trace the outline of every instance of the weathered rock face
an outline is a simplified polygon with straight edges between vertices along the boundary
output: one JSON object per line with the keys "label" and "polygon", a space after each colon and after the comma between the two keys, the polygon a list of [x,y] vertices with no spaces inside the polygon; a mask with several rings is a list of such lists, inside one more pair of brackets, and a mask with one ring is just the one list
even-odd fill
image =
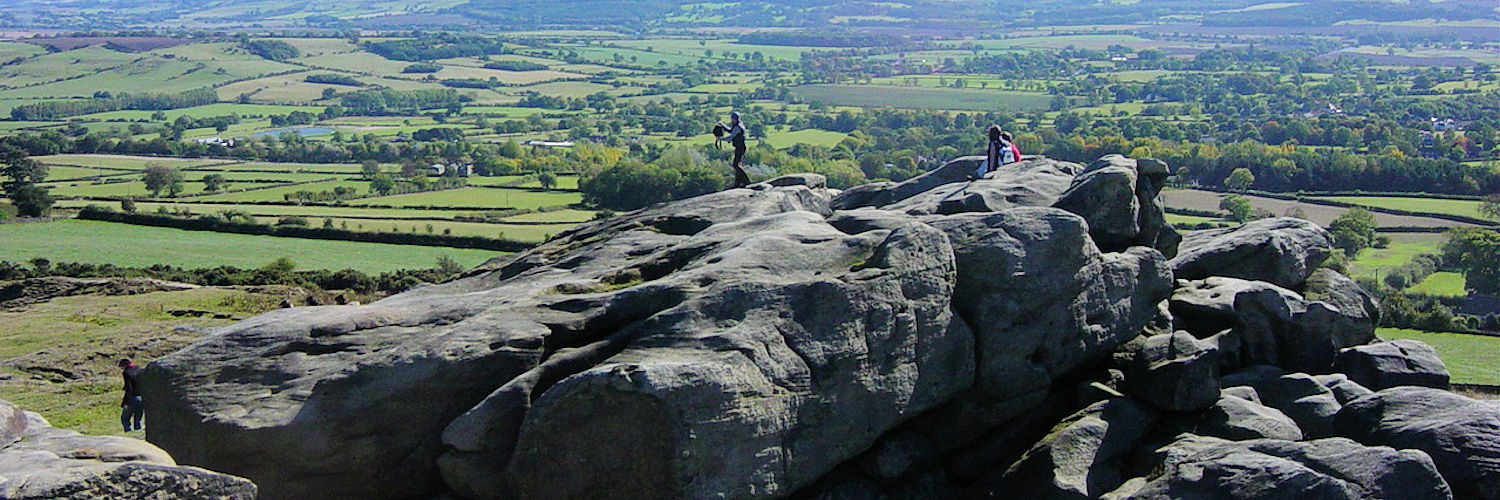
{"label": "weathered rock face", "polygon": [[1308,498],[1327,499],[1447,499],[1454,498],[1428,456],[1420,451],[1364,446],[1348,439],[1336,438],[1302,442],[1275,440],[1228,441],[1212,438],[1190,437],[1158,450],[1164,473],[1148,481],[1143,480],[1111,494],[1108,498],[1131,499],[1181,499],[1185,498],[1266,499]]}
{"label": "weathered rock face", "polygon": [[1303,373],[1283,374],[1271,367],[1262,366],[1257,369],[1248,370],[1225,377],[1223,381],[1225,385],[1244,385],[1254,388],[1262,403],[1278,410],[1295,421],[1306,437],[1325,437],[1333,435],[1333,417],[1342,407],[1334,393],[1313,377]]}
{"label": "weathered rock face", "polygon": [[953,301],[954,310],[975,329],[978,362],[976,388],[964,402],[974,406],[974,416],[995,423],[1014,416],[1039,402],[1055,379],[1108,357],[1116,347],[1138,334],[1157,313],[1156,305],[1170,293],[1171,277],[1159,252],[1138,246],[1125,253],[1101,254],[1088,238],[1086,223],[1076,215],[1052,208],[1022,208],[991,214],[973,214],[927,219],[928,223],[949,235],[960,271]]}
{"label": "weathered rock face", "polygon": [[[828,410],[880,409],[856,425],[873,440],[882,430],[969,385],[972,336],[948,314],[954,268],[942,234],[923,226],[849,236],[822,222],[827,205],[814,191],[798,186],[755,190],[735,190],[633,214],[564,235],[551,244],[446,285],[421,288],[368,306],[284,310],[241,323],[188,350],[150,365],[143,382],[153,394],[151,439],[191,462],[230,470],[263,481],[267,498],[350,496],[394,497],[442,489],[436,458],[450,446],[458,450],[446,464],[449,478],[478,477],[482,471],[529,469],[561,442],[532,443],[552,425],[569,425],[582,404],[620,405],[609,413],[638,407],[641,420],[616,420],[662,433],[639,436],[646,441],[702,435],[696,442],[710,447],[712,419],[735,404],[783,402],[781,411],[747,411],[741,427],[719,421],[720,442],[783,445],[781,432],[766,428],[761,442],[747,441],[748,425],[801,426]],[[788,440],[785,445],[815,447],[794,459],[839,460],[867,445],[842,434],[831,444]],[[700,450],[701,458],[676,453],[653,472],[664,478],[704,464],[712,454]],[[653,417],[672,413],[679,403],[700,409],[675,428]],[[444,444],[438,437],[450,424],[476,432]],[[569,429],[579,447],[595,446],[587,433]],[[287,452],[305,457],[306,467],[285,467]],[[613,380],[626,374],[640,394],[635,396]],[[798,484],[794,477],[768,476],[776,487]],[[651,496],[674,484],[662,483],[640,491]],[[583,484],[584,471],[573,469],[574,484]],[[622,444],[612,435],[602,453]],[[743,484],[773,495],[773,486]],[[670,406],[639,405],[659,397]],[[844,424],[827,418],[830,430]]]}
{"label": "weathered rock face", "polygon": [[[1073,176],[1081,167],[1076,164],[1037,159],[1013,164],[971,182],[959,182],[937,186],[906,197],[899,197],[904,191],[901,185],[893,189],[890,202],[878,206],[885,210],[906,213],[913,215],[952,214],[978,212],[994,212],[1016,207],[1038,207],[1052,205],[1073,181]],[[942,175],[952,166],[965,160],[961,159],[927,175]],[[908,182],[916,181],[916,186],[928,183],[919,177]]]}
{"label": "weathered rock face", "polygon": [[[979,167],[986,159],[982,156],[967,156],[952,160],[938,168],[900,183],[884,182],[855,187],[845,191],[832,200],[831,205],[835,210],[850,210],[860,208],[885,208],[892,211],[904,206],[903,212],[914,209],[919,213],[956,213],[967,210],[940,212],[936,206],[945,201],[952,202],[954,206],[973,206],[977,208],[990,201],[1001,201],[1014,206],[1022,196],[1027,196],[1032,202],[1020,206],[1046,206],[1052,203],[1057,195],[1066,190],[1073,177],[1083,169],[1078,164],[1041,158],[1034,158],[1008,165],[986,177],[1000,182],[981,184],[979,189],[963,189],[972,188],[967,181],[976,175]],[[1015,187],[1017,199],[1007,199],[1003,193],[1000,197],[970,202],[953,202],[953,198],[966,197],[974,193],[984,193],[994,189],[1002,190]],[[1036,184],[1030,187],[1006,182],[1018,178],[1027,178]],[[919,196],[926,198],[926,202],[902,203]]]}
{"label": "weathered rock face", "polygon": [[[1332,374],[1338,354],[1369,351],[1380,308],[1353,280],[1316,267],[1331,250],[1326,231],[1285,218],[1189,235],[1181,243],[1162,215],[1159,192],[1168,169],[1159,162],[1113,157],[1083,166],[1034,157],[968,183],[980,158],[962,158],[916,179],[829,192],[821,175],[798,175],[646,209],[581,226],[529,252],[491,261],[448,283],[417,288],[369,305],[287,309],[242,322],[149,366],[144,377],[152,440],[185,462],[244,475],[261,484],[261,498],[399,498],[447,495],[465,498],[777,498],[937,498],[1028,493],[1057,498],[1190,496],[1244,498],[1296,495],[1443,498],[1448,488],[1422,452],[1365,446],[1346,440],[1302,441],[1337,434],[1336,416],[1378,396],[1359,384],[1367,376]],[[1158,455],[1162,474],[1142,465]],[[1484,455],[1464,448],[1452,460]],[[1439,460],[1437,471],[1466,470]]]}
{"label": "weathered rock face", "polygon": [[1228,336],[1235,349],[1222,349],[1230,367],[1273,364],[1297,371],[1325,373],[1332,368],[1335,358],[1341,349],[1362,344],[1374,339],[1374,323],[1368,319],[1369,310],[1345,305],[1351,314],[1330,303],[1306,300],[1296,292],[1268,283],[1224,277],[1210,277],[1202,280],[1180,283],[1171,300],[1171,311],[1179,327],[1201,336],[1208,336],[1228,328]]}
{"label": "weathered rock face", "polygon": [[1197,340],[1184,330],[1170,334],[1157,335],[1146,338],[1131,363],[1127,378],[1130,393],[1159,408],[1174,411],[1187,411],[1207,408],[1219,399],[1217,348],[1210,343]]}
{"label": "weathered rock face", "polygon": [[1127,398],[1116,398],[1096,403],[1069,417],[1031,449],[994,484],[985,491],[990,496],[1002,496],[1008,492],[1024,492],[1044,498],[1094,498],[1117,488],[1125,481],[1123,459],[1149,430],[1158,416],[1151,408]]}
{"label": "weathered rock face", "polygon": [[1301,430],[1293,420],[1280,411],[1263,405],[1256,401],[1228,395],[1224,395],[1212,406],[1195,419],[1191,432],[1198,435],[1235,440],[1258,439],[1274,439],[1292,441],[1300,441],[1303,437]]}
{"label": "weathered rock face", "polygon": [[0,401],[0,498],[19,500],[67,498],[71,499],[120,498],[254,500],[257,488],[248,480],[195,468],[178,466],[166,452],[145,442],[124,437],[83,435],[76,432],[53,428],[37,414],[25,412],[5,401]]}
{"label": "weathered rock face", "polygon": [[1336,361],[1336,369],[1345,374],[1353,381],[1372,390],[1378,390],[1405,385],[1420,386],[1444,389],[1449,387],[1449,373],[1445,365],[1432,347],[1419,341],[1402,339],[1393,341],[1352,347],[1341,350]]}
{"label": "weathered rock face", "polygon": [[1332,252],[1332,239],[1323,228],[1301,219],[1279,218],[1256,221],[1235,228],[1190,232],[1179,245],[1179,253],[1171,262],[1178,279],[1197,280],[1212,276],[1221,276],[1268,282],[1284,288],[1298,288]]}
{"label": "weathered rock face", "polygon": [[1165,220],[1160,192],[1169,174],[1165,164],[1155,160],[1136,160],[1117,155],[1108,155],[1090,164],[1084,172],[1073,179],[1072,185],[1061,195],[1054,206],[1083,216],[1089,224],[1091,236],[1098,246],[1107,251],[1121,251],[1134,245],[1155,248],[1169,258],[1174,257],[1181,238]]}
{"label": "weathered rock face", "polygon": [[[656,286],[690,298],[626,329],[624,350],[558,382],[535,399],[521,423],[511,459],[464,464],[464,471],[503,466],[510,491],[525,498],[576,498],[607,490],[622,498],[697,498],[719,494],[740,497],[771,496],[810,483],[824,471],[861,452],[886,430],[969,387],[973,335],[949,314],[954,268],[943,234],[919,223],[897,230],[844,235],[811,214],[794,213],[769,218],[753,229],[731,224],[716,226],[698,236],[715,247]],[[490,417],[509,413],[484,404],[453,422],[448,442],[459,450],[448,458],[464,463],[467,441],[457,429],[502,431]],[[479,479],[445,468],[450,484]],[[621,474],[620,463],[630,463],[634,473]],[[508,490],[503,488],[479,493],[497,497]],[[509,397],[508,386],[495,394]]]}
{"label": "weathered rock face", "polygon": [[1336,416],[1336,427],[1341,434],[1366,444],[1420,450],[1430,456],[1458,499],[1487,499],[1500,498],[1500,407],[1441,390],[1421,387],[1395,387],[1351,402]]}

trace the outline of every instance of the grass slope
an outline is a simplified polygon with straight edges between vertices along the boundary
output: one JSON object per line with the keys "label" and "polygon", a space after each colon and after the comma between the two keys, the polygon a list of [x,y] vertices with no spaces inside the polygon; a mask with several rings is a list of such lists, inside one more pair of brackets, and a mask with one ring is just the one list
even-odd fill
{"label": "grass slope", "polygon": [[1376,331],[1380,337],[1387,340],[1404,339],[1418,340],[1433,346],[1452,374],[1452,382],[1469,384],[1500,385],[1500,337],[1492,337],[1477,335],[1426,332],[1406,329],[1382,328]]}
{"label": "grass slope", "polygon": [[473,266],[501,254],[495,251],[246,235],[184,230],[77,220],[44,223],[0,225],[0,260],[25,261],[38,257],[59,261],[70,261],[144,267],[159,264],[187,267],[210,267],[224,265],[246,268],[261,267],[280,257],[289,257],[303,269],[337,269],[350,268],[370,273],[406,268],[411,269],[432,267],[440,255],[448,255],[464,266]]}
{"label": "grass slope", "polygon": [[[120,356],[129,356],[141,363],[173,351],[199,338],[199,331],[177,328],[222,326],[277,307],[283,296],[274,292],[215,289],[200,289],[125,296],[82,296],[61,298],[16,310],[0,311],[0,356],[0,397],[47,418],[54,426],[92,434],[123,434],[118,423],[120,384],[113,362]],[[174,309],[210,312],[202,317],[174,316]],[[32,367],[62,367],[69,376],[28,369]]]}

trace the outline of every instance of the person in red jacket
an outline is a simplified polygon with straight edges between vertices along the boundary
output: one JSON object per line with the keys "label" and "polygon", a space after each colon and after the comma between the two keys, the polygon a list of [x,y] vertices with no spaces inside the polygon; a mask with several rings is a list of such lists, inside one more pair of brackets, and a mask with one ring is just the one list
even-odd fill
{"label": "person in red jacket", "polygon": [[995,171],[999,166],[1020,161],[1021,154],[1018,148],[1014,143],[1012,134],[1004,131],[997,125],[992,125],[987,128],[988,145],[986,153],[986,159],[977,173],[976,178],[982,178],[985,174]]}
{"label": "person in red jacket", "polygon": [[139,390],[138,379],[141,369],[128,358],[119,360],[118,365],[122,370],[122,376],[124,383],[124,396],[122,402],[121,422],[126,432],[143,429],[142,422],[144,415],[144,408],[142,395]]}
{"label": "person in red jacket", "polygon": [[1016,145],[1010,132],[1000,132],[1000,140],[1005,144],[1004,157],[1001,162],[1002,165],[1021,161],[1022,154],[1017,145]]}

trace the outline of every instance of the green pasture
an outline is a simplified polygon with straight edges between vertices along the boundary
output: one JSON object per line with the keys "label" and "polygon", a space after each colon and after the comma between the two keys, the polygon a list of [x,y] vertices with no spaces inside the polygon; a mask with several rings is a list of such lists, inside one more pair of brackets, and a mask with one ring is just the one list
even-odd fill
{"label": "green pasture", "polygon": [[610,85],[576,81],[565,81],[563,82],[552,82],[526,86],[517,88],[517,90],[534,91],[542,95],[581,98],[595,93],[612,91],[616,88]]}
{"label": "green pasture", "polygon": [[48,165],[48,171],[47,180],[52,181],[57,181],[109,175],[119,175],[123,172],[88,168],[66,166]]}
{"label": "green pasture", "polygon": [[[566,48],[578,53],[582,58],[605,65],[616,64],[624,64],[632,66],[660,67],[695,65],[704,60],[713,60],[697,55],[686,55],[663,52],[659,51],[649,52],[643,49],[591,46],[567,46]],[[620,57],[620,62],[615,60],[616,55]]]}
{"label": "green pasture", "polygon": [[[494,223],[418,220],[380,220],[328,217],[324,218],[308,218],[310,227],[321,227],[326,219],[331,221],[337,228],[360,232],[396,233],[409,234],[439,234],[497,239],[502,238],[535,243],[539,243],[551,236],[572,227],[572,225],[518,225]],[[277,222],[276,218],[257,218],[262,223],[270,224]]]}
{"label": "green pasture", "polygon": [[279,38],[279,39],[297,48],[305,57],[309,57],[333,53],[351,52],[359,50],[357,46],[342,38]]}
{"label": "green pasture", "polygon": [[[363,165],[357,164],[324,164],[300,163],[242,162],[244,163],[230,163],[201,167],[194,170],[211,171],[263,171],[317,173],[334,175],[343,174],[360,174]],[[388,170],[395,167],[383,166]]]}
{"label": "green pasture", "polygon": [[[476,211],[460,210],[426,209],[395,209],[342,206],[322,206],[196,203],[189,201],[168,201],[154,202],[142,201],[137,203],[137,210],[141,213],[155,213],[161,206],[176,214],[184,210],[191,214],[198,215],[230,211],[235,211],[259,217],[277,217],[285,215],[292,215],[313,218],[333,217],[338,218],[408,219],[423,218],[452,218],[465,215],[477,215]],[[82,200],[60,200],[56,206],[60,208],[76,209],[91,204],[103,205],[119,210],[118,203]]]}
{"label": "green pasture", "polygon": [[386,205],[400,207],[477,207],[506,208],[536,208],[576,204],[582,201],[580,193],[571,191],[547,191],[524,189],[507,189],[469,187],[459,189],[367,198],[349,201],[349,205]]}
{"label": "green pasture", "polygon": [[[144,183],[137,178],[127,182],[92,183],[88,182],[76,182],[44,183],[54,197],[82,197],[86,198],[105,197],[130,197],[143,198],[151,196]],[[203,184],[198,182],[184,182],[180,196],[193,196],[204,192]],[[162,191],[162,196],[166,196],[166,192]]]}
{"label": "green pasture", "polygon": [[797,144],[804,144],[833,147],[849,136],[845,133],[829,131],[818,129],[804,129],[802,130],[770,133],[764,138],[765,142],[776,148],[788,148]]}
{"label": "green pasture", "polygon": [[[216,103],[202,106],[160,111],[167,121],[173,121],[182,116],[196,119],[216,116],[237,115],[242,117],[284,115],[297,111],[319,114],[326,108],[319,106],[293,106],[258,104]],[[120,120],[129,121],[148,121],[157,111],[123,110],[79,116],[78,119],[102,121]]]}
{"label": "green pasture", "polygon": [[533,222],[556,223],[583,223],[593,220],[595,212],[583,210],[566,209],[546,212],[537,212],[510,217],[502,220],[509,222]]}
{"label": "green pasture", "polygon": [[[499,186],[523,188],[542,188],[540,182],[533,176],[511,175],[512,176],[472,177],[467,178],[469,186]],[[557,176],[554,190],[577,190],[579,177],[575,176]]]}
{"label": "green pasture", "polygon": [[67,51],[38,55],[14,64],[0,67],[0,83],[7,87],[17,87],[47,83],[74,76],[100,73],[129,64],[134,60],[149,58],[150,56],[117,52],[100,46],[90,46]]}
{"label": "green pasture", "polygon": [[1394,233],[1385,235],[1392,240],[1387,248],[1372,248],[1362,251],[1352,263],[1351,274],[1356,277],[1378,277],[1387,269],[1403,265],[1419,254],[1439,254],[1445,239],[1444,235],[1437,233]]}
{"label": "green pasture", "polygon": [[804,53],[834,49],[816,47],[778,46],[743,44],[733,40],[723,39],[698,40],[692,39],[647,39],[645,40],[624,40],[610,43],[632,49],[643,50],[649,47],[657,53],[707,58],[705,51],[712,51],[714,59],[725,59],[731,56],[737,59],[743,58],[743,54],[759,52],[768,59],[798,61]]}
{"label": "green pasture", "polygon": [[1469,294],[1465,289],[1466,280],[1462,274],[1455,272],[1435,272],[1416,285],[1406,289],[1408,292],[1451,297],[1464,297]]}
{"label": "green pasture", "polygon": [[10,131],[34,129],[39,129],[63,124],[63,122],[27,121],[4,121],[0,123],[0,131]]}
{"label": "green pasture", "polygon": [[1493,385],[1500,385],[1500,337],[1493,337],[1478,335],[1427,332],[1407,329],[1379,328],[1376,334],[1385,340],[1409,339],[1422,341],[1432,346],[1452,374],[1452,382],[1457,383]]}
{"label": "green pasture", "polygon": [[465,106],[463,109],[463,114],[468,115],[479,115],[492,117],[515,118],[524,118],[535,114],[568,113],[567,111],[552,110],[540,108],[536,108],[505,106]]}
{"label": "green pasture", "polygon": [[794,88],[794,92],[805,100],[833,105],[908,108],[924,108],[981,111],[1033,111],[1046,109],[1051,98],[1045,94],[994,90],[934,88],[917,88],[875,85],[808,85]]}
{"label": "green pasture", "polygon": [[1167,222],[1176,226],[1194,225],[1204,223],[1211,223],[1230,222],[1224,219],[1213,217],[1205,217],[1167,213],[1165,216]]}
{"label": "green pasture", "polygon": [[143,170],[152,165],[157,164],[184,169],[212,165],[230,163],[229,160],[158,157],[90,154],[61,154],[32,157],[43,164],[123,170]]}
{"label": "green pasture", "polygon": [[[353,189],[357,192],[364,193],[369,191],[369,184],[365,182],[342,180],[331,180],[331,181],[273,187],[264,189],[257,189],[233,193],[227,193],[194,197],[193,201],[253,202],[278,202],[286,200],[285,195],[301,191],[317,192],[322,191],[330,191],[337,187],[344,187]],[[242,185],[238,187],[246,187]]]}
{"label": "green pasture", "polygon": [[18,58],[24,58],[37,56],[47,53],[46,49],[39,45],[21,42],[0,42],[0,60],[4,60],[8,61]]}
{"label": "green pasture", "polygon": [[[79,379],[52,382],[9,367],[0,367],[0,373],[14,376],[0,381],[0,398],[41,414],[55,427],[97,435],[122,434],[118,424],[120,388],[114,360],[125,353],[142,361],[171,352],[198,338],[177,328],[184,326],[207,328],[227,325],[277,307],[283,296],[275,290],[255,291],[206,288],[190,290],[114,296],[91,295],[59,298],[13,311],[0,311],[0,353],[0,365],[64,366]],[[174,310],[204,311],[213,313],[199,317],[171,315]]]}
{"label": "green pasture", "polygon": [[1366,196],[1339,196],[1317,198],[1327,200],[1378,208],[1447,214],[1479,218],[1483,218],[1479,211],[1482,202],[1475,200],[1464,200],[1436,199],[1412,197]]}
{"label": "green pasture", "polygon": [[356,52],[327,54],[302,58],[297,61],[315,68],[337,70],[352,73],[391,77],[398,76],[412,76],[408,74],[404,74],[400,72],[411,63],[402,61],[394,61],[369,52]]}
{"label": "green pasture", "polygon": [[281,257],[289,257],[303,269],[335,269],[352,268],[369,274],[405,268],[411,269],[432,267],[438,256],[446,254],[465,266],[473,266],[500,254],[494,251],[248,235],[184,230],[81,220],[65,220],[45,223],[0,225],[0,260],[27,261],[38,256],[52,260],[143,267],[158,264],[195,268],[225,265],[248,268],[263,266]]}

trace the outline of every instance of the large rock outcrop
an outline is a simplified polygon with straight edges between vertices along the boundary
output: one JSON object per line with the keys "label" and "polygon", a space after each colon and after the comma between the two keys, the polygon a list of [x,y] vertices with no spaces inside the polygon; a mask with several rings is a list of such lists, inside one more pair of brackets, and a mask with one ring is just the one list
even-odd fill
{"label": "large rock outcrop", "polygon": [[[969,182],[980,159],[969,156],[905,182],[871,184],[834,194],[821,176],[805,174],[656,206],[580,226],[531,251],[491,261],[448,283],[423,286],[368,305],[286,309],[242,322],[147,367],[149,439],[187,463],[246,476],[260,484],[262,498],[397,498],[449,495],[464,498],[765,498],[976,497],[1030,492],[1051,498],[1196,496],[1263,499],[1279,494],[1444,498],[1452,478],[1489,474],[1479,444],[1448,453],[1424,441],[1385,446],[1381,432],[1307,442],[1341,433],[1340,418],[1399,418],[1395,405],[1370,405],[1369,374],[1337,374],[1340,353],[1369,352],[1379,305],[1352,280],[1318,266],[1332,249],[1326,231],[1301,220],[1278,219],[1178,237],[1162,214],[1159,193],[1169,169],[1158,161],[1108,157],[1087,166],[1033,157]],[[1285,486],[1242,488],[1274,478],[1290,478]]]}
{"label": "large rock outcrop", "polygon": [[1403,385],[1421,386],[1442,389],[1448,389],[1450,376],[1447,368],[1432,347],[1419,341],[1402,339],[1395,341],[1356,346],[1341,350],[1336,360],[1336,369],[1345,374],[1351,380],[1371,390],[1380,390]]}
{"label": "large rock outcrop", "polygon": [[51,427],[40,415],[24,411],[5,401],[0,401],[0,498],[14,500],[132,498],[149,498],[159,500],[253,500],[256,495],[256,485],[245,479],[191,467],[178,466],[166,452],[155,446],[135,439],[111,436],[91,436]]}
{"label": "large rock outcrop", "polygon": [[1438,389],[1407,386],[1387,389],[1351,402],[1336,415],[1336,427],[1341,434],[1366,444],[1420,450],[1430,456],[1458,499],[1500,499],[1500,405],[1479,401]]}
{"label": "large rock outcrop", "polygon": [[1184,499],[1195,498],[1276,500],[1295,498],[1338,499],[1444,500],[1454,498],[1427,455],[1419,451],[1365,446],[1347,439],[1337,438],[1300,442],[1267,439],[1234,442],[1212,438],[1188,437],[1158,450],[1163,473],[1152,479],[1142,479],[1110,494],[1107,499]]}
{"label": "large rock outcrop", "polygon": [[1374,339],[1375,324],[1371,321],[1368,310],[1346,304],[1343,308],[1326,302],[1308,300],[1298,293],[1267,282],[1213,276],[1202,280],[1180,282],[1171,299],[1170,308],[1178,327],[1205,338],[1228,329],[1227,340],[1234,349],[1221,345],[1221,356],[1233,367],[1267,364],[1281,366],[1290,370],[1324,374],[1331,369],[1339,352],[1345,348],[1364,344]]}
{"label": "large rock outcrop", "polygon": [[1213,276],[1221,276],[1268,282],[1284,288],[1298,288],[1333,251],[1332,238],[1326,230],[1308,221],[1291,218],[1276,218],[1256,221],[1234,228],[1190,232],[1181,242],[1178,255],[1171,262],[1178,279],[1197,280]]}
{"label": "large rock outcrop", "polygon": [[1100,247],[1109,251],[1119,251],[1132,246],[1143,246],[1155,248],[1169,258],[1176,256],[1181,237],[1165,220],[1160,192],[1170,174],[1165,164],[1156,160],[1127,158],[1120,155],[1108,155],[1090,164],[1081,174],[1074,178],[1072,185],[1059,198],[1055,206],[1083,216],[1089,224],[1091,236]]}

